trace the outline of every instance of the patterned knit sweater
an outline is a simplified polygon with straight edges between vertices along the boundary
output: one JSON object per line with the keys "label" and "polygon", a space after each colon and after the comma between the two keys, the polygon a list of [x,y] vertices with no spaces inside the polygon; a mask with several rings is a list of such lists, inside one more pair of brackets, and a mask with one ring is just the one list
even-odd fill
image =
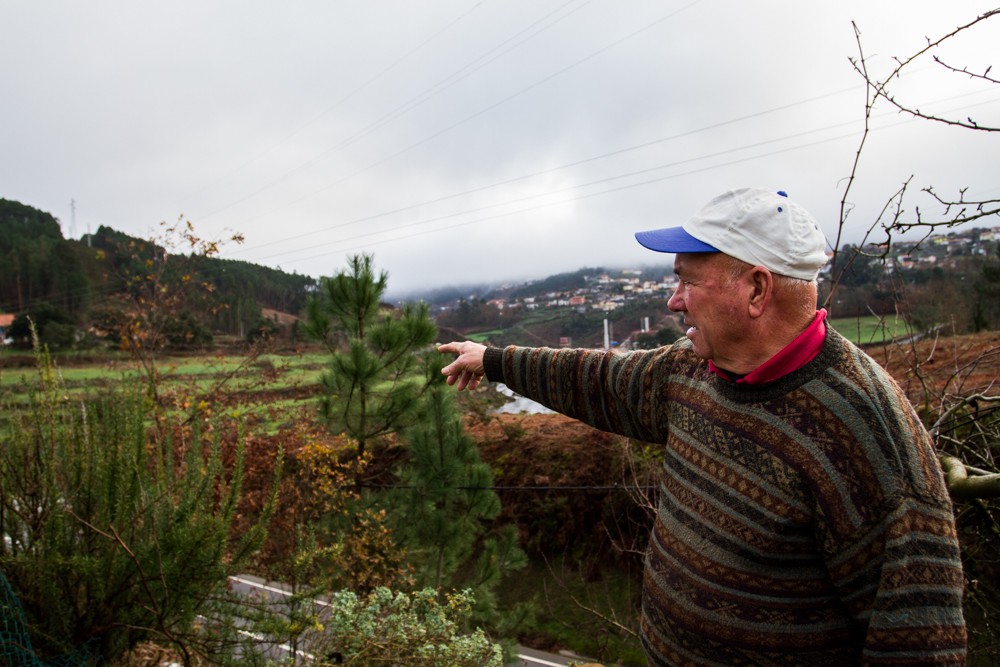
{"label": "patterned knit sweater", "polygon": [[484,360],[488,380],[505,382],[512,390],[598,428],[666,447],[660,501],[646,558],[643,592],[642,633],[650,664],[744,665],[963,664],[966,639],[961,605],[963,578],[951,504],[930,438],[896,383],[870,358],[830,328],[822,350],[812,362],[774,382],[758,386],[735,385],[713,375],[684,338],[670,347],[632,353],[540,348],[488,348]]}

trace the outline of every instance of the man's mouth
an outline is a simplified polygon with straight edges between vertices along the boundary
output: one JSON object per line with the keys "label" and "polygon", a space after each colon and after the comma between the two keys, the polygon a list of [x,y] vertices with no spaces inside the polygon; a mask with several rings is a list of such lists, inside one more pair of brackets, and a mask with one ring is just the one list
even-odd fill
{"label": "man's mouth", "polygon": [[687,329],[686,336],[690,337],[695,334],[698,330],[697,326],[692,325]]}

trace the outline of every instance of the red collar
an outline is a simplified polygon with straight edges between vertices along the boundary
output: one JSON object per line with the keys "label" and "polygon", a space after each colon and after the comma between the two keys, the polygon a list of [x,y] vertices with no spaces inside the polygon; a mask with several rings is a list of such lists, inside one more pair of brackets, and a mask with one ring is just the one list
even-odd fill
{"label": "red collar", "polygon": [[741,384],[757,385],[773,381],[800,368],[815,358],[824,344],[826,332],[825,318],[828,312],[824,309],[820,309],[809,326],[790,343],[768,360],[743,377],[736,377],[729,372],[716,366],[710,359],[708,363],[710,370],[721,378]]}

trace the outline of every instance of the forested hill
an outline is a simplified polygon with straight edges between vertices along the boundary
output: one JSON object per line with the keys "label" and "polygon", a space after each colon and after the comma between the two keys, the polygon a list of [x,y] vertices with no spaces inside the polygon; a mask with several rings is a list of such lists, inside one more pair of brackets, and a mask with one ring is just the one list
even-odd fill
{"label": "forested hill", "polygon": [[0,313],[16,315],[15,325],[6,328],[5,336],[23,337],[28,317],[37,325],[45,342],[56,348],[80,342],[81,331],[110,336],[128,308],[169,293],[159,306],[170,319],[197,330],[176,332],[175,340],[203,341],[210,331],[246,336],[267,324],[261,309],[300,314],[316,281],[312,278],[246,262],[193,255],[170,254],[170,263],[163,262],[168,250],[145,239],[134,238],[104,226],[82,240],[64,239],[57,219],[48,213],[16,201],[0,199]]}
{"label": "forested hill", "polygon": [[[191,230],[182,228],[156,242],[135,238],[103,226],[83,240],[64,239],[58,221],[50,214],[19,202],[0,199],[0,315],[16,315],[13,325],[1,318],[2,337],[23,345],[30,342],[29,317],[50,349],[126,343],[125,337],[137,332],[148,338],[136,344],[180,348],[201,348],[211,345],[217,333],[246,339],[283,330],[292,340],[297,336],[296,320],[317,285],[314,278],[240,261],[218,259],[212,252],[190,252],[201,246]],[[904,315],[913,330],[939,330],[946,325],[953,334],[1000,329],[1000,228],[955,230],[916,242],[894,241],[891,248],[842,246],[840,252],[851,259],[839,277],[835,300],[830,306],[837,316]],[[546,325],[551,345],[598,331],[602,319],[621,319],[616,330],[629,332],[652,311],[642,302],[661,299],[658,312],[665,312],[670,289],[668,265],[636,271],[586,268],[515,286],[454,287],[405,297],[434,304],[437,324],[463,333],[508,329],[523,334],[530,321]],[[829,275],[820,275],[821,303],[830,291]],[[491,335],[495,343],[510,332]],[[533,329],[530,342],[540,342]]]}

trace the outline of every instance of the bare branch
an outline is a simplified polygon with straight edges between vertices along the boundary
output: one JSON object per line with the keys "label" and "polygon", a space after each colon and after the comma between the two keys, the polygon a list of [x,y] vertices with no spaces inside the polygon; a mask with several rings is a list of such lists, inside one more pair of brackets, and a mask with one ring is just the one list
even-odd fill
{"label": "bare branch", "polygon": [[[867,87],[863,129],[862,136],[855,154],[852,166],[840,204],[840,216],[836,238],[832,247],[831,276],[838,277],[837,268],[838,256],[844,231],[851,208],[848,202],[850,192],[856,178],[863,148],[870,132],[870,121],[874,103],[870,87]],[[862,73],[867,82],[869,79],[860,38],[860,32],[856,24],[852,22],[859,53],[858,61],[850,60],[855,69]],[[840,279],[834,278],[827,302],[827,306],[832,302],[833,296]]]}
{"label": "bare branch", "polygon": [[1000,402],[1000,396],[994,395],[989,395],[984,393],[974,394],[974,395],[959,397],[959,400],[947,410],[941,414],[929,430],[933,435],[940,431],[942,425],[949,421],[957,411],[966,406],[975,404],[979,402],[991,402],[996,401]]}
{"label": "bare branch", "polygon": [[965,74],[966,75],[973,79],[979,79],[991,83],[1000,84],[1000,80],[989,76],[989,72],[992,70],[992,65],[988,66],[985,71],[981,74],[970,72],[967,67],[959,68],[949,65],[937,56],[933,56],[934,61],[946,69],[955,73]]}
{"label": "bare branch", "polygon": [[[967,23],[934,40],[928,39],[925,47],[905,58],[896,58],[897,65],[889,75],[880,81],[873,80],[865,67],[863,58],[852,62],[856,71],[863,77],[875,99],[881,97],[902,112],[914,117],[954,126],[981,131],[993,132],[1000,131],[1000,127],[982,125],[969,118],[961,120],[952,119],[923,112],[900,101],[889,92],[889,86],[901,76],[901,72],[909,65],[921,57],[957,35],[999,14],[1000,8],[983,13]],[[988,76],[990,66],[980,75],[974,74],[967,69],[944,65],[936,56],[935,61],[944,66],[948,71],[965,74],[973,79],[993,83],[998,81]]]}
{"label": "bare branch", "polygon": [[570,595],[571,599],[576,606],[582,610],[592,614],[607,624],[617,629],[624,634],[632,637],[638,639],[639,635],[635,631],[612,618],[594,609],[583,604],[577,599],[575,595]]}

